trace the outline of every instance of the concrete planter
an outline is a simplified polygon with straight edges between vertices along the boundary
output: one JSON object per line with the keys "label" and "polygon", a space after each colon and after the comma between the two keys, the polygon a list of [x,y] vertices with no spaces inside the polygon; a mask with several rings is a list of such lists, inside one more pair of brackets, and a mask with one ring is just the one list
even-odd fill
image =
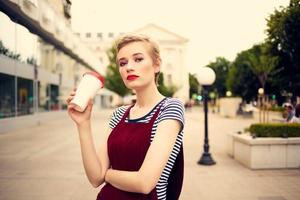
{"label": "concrete planter", "polygon": [[300,168],[300,137],[292,138],[257,138],[253,139],[249,134],[229,134],[228,137],[228,146],[227,150],[229,155],[238,161],[246,166],[251,169],[269,169],[292,168]]}
{"label": "concrete planter", "polygon": [[239,105],[242,101],[243,100],[239,97],[226,97],[224,98],[220,98],[219,103],[220,101],[220,115],[224,117],[232,117],[230,118],[236,117],[238,108],[239,108]]}

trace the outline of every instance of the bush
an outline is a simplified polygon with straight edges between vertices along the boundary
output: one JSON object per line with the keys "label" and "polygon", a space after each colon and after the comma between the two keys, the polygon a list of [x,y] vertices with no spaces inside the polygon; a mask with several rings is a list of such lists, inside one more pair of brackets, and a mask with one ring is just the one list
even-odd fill
{"label": "bush", "polygon": [[275,107],[273,107],[269,108],[269,111],[280,112],[284,112],[285,109],[283,107],[279,106]]}
{"label": "bush", "polygon": [[266,124],[259,123],[255,124],[252,124],[249,128],[249,132],[257,137],[300,137],[300,124],[295,123],[285,124],[280,123],[272,124]]}

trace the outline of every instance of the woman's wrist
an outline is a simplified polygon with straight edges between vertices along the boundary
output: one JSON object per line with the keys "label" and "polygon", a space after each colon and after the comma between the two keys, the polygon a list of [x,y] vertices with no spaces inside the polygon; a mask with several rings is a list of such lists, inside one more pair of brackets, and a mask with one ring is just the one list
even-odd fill
{"label": "woman's wrist", "polygon": [[105,182],[109,183],[109,174],[111,170],[112,169],[107,169],[106,174],[105,172],[105,177],[104,178]]}
{"label": "woman's wrist", "polygon": [[91,122],[89,121],[91,120],[88,120],[84,121],[80,123],[77,124],[77,127],[80,128],[90,127]]}
{"label": "woman's wrist", "polygon": [[78,124],[77,123],[77,128],[79,132],[80,133],[84,133],[85,135],[86,132],[90,132],[91,130],[91,125],[90,121],[85,121],[85,122]]}

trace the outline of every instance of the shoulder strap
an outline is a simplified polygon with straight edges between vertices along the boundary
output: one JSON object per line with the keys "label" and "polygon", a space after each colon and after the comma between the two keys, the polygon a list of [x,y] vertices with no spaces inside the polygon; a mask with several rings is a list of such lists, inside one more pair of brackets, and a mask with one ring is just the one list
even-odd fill
{"label": "shoulder strap", "polygon": [[133,104],[129,106],[123,115],[122,120],[121,118],[120,122],[124,122],[130,111],[130,109],[135,105]]}
{"label": "shoulder strap", "polygon": [[163,104],[163,103],[167,98],[165,98],[161,101],[163,102],[160,102],[161,103],[157,105],[158,107],[158,108],[154,114],[149,122],[151,125],[151,123],[154,124],[154,122],[156,119]]}

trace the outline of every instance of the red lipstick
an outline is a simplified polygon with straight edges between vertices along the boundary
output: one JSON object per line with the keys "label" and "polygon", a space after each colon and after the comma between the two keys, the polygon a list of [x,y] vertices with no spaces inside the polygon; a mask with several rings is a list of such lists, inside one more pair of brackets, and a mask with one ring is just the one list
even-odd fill
{"label": "red lipstick", "polygon": [[127,80],[134,80],[138,78],[140,76],[134,75],[128,75],[127,78]]}

